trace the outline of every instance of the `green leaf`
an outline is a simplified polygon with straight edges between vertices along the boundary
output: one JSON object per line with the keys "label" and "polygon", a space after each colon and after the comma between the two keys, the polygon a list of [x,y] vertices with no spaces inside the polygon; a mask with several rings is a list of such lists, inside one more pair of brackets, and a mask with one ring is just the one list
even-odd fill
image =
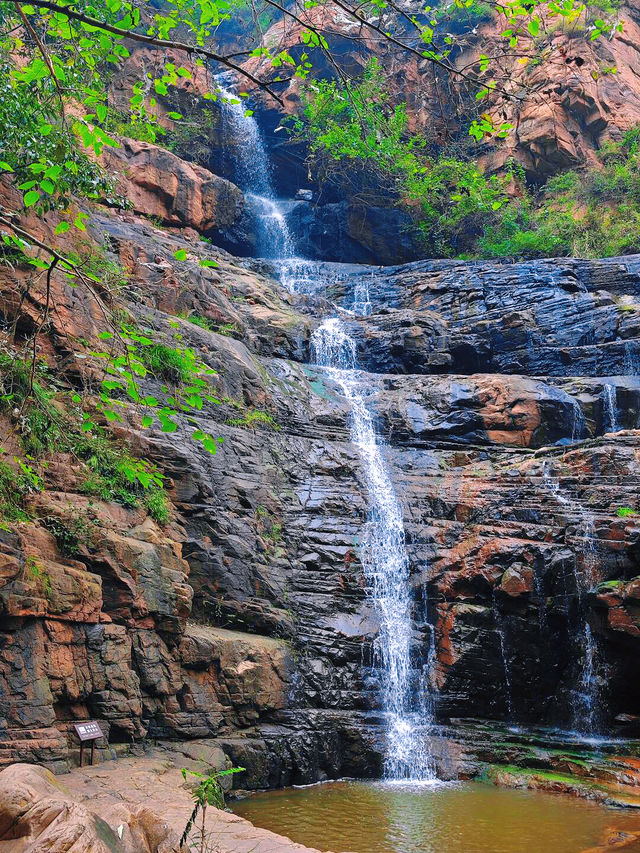
{"label": "green leaf", "polygon": [[34,190],[31,190],[25,194],[23,201],[24,201],[24,206],[28,208],[34,205],[40,198],[40,193]]}
{"label": "green leaf", "polygon": [[213,268],[218,267],[218,263],[217,262],[210,259],[200,259],[198,264],[202,267],[209,268]]}
{"label": "green leaf", "polygon": [[84,232],[86,229],[84,222],[88,217],[88,215],[80,211],[75,218],[73,223],[75,227]]}
{"label": "green leaf", "polygon": [[141,424],[143,428],[147,428],[151,426],[153,422],[153,417],[149,415],[144,415],[141,419]]}
{"label": "green leaf", "polygon": [[527,27],[530,34],[534,38],[538,36],[540,28],[540,22],[538,18],[533,18],[528,22]]}
{"label": "green leaf", "polygon": [[55,227],[54,233],[57,235],[63,234],[69,231],[70,227],[70,223],[66,221],[62,221]]}
{"label": "green leaf", "polygon": [[14,170],[9,164],[4,161],[0,161],[0,169],[3,171],[13,172]]}
{"label": "green leaf", "polygon": [[164,433],[172,433],[178,430],[178,425],[173,421],[165,415],[160,414],[159,419],[161,423],[161,431]]}
{"label": "green leaf", "polygon": [[177,260],[179,261],[183,261],[187,259],[187,251],[184,249],[180,249],[175,252],[174,253],[173,257]]}
{"label": "green leaf", "polygon": [[217,452],[217,442],[214,438],[210,436],[206,436],[202,442],[204,449],[211,453],[214,456]]}

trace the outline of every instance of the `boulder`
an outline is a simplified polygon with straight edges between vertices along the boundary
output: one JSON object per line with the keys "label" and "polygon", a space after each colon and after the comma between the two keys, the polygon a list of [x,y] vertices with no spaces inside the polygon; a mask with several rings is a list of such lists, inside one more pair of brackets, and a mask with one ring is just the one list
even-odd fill
{"label": "boulder", "polygon": [[53,853],[125,853],[168,853],[177,849],[178,837],[156,812],[142,805],[128,806],[124,803],[102,810],[103,815],[74,800],[65,787],[50,771],[38,766],[26,764],[14,764],[0,772],[0,841],[4,847],[31,853],[47,850]]}
{"label": "boulder", "polygon": [[169,151],[157,145],[123,138],[119,148],[105,148],[100,160],[106,169],[115,174],[117,189],[129,202],[135,211],[150,217],[156,217],[167,225],[189,227],[204,232],[214,229],[222,230],[231,229],[241,216],[244,202],[241,191],[228,180],[218,177],[201,166],[184,161]]}

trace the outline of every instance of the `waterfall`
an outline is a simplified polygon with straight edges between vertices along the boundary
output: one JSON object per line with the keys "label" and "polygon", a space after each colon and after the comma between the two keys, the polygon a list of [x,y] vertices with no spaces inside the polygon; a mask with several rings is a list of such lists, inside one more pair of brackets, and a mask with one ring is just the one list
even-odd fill
{"label": "waterfall", "polygon": [[582,439],[586,431],[586,426],[584,414],[578,400],[572,397],[572,408],[573,412],[572,423],[572,434],[571,438],[572,442]]}
{"label": "waterfall", "polygon": [[603,433],[610,433],[616,432],[620,429],[617,420],[617,412],[616,389],[615,385],[611,384],[604,384],[602,394],[603,402]]}
{"label": "waterfall", "polygon": [[239,97],[223,87],[218,79],[217,86],[225,129],[229,131],[228,138],[234,169],[233,179],[245,195],[245,200],[255,220],[257,237],[257,248],[259,256],[271,259],[289,258],[295,256],[295,244],[287,224],[286,217],[276,197],[272,182],[271,167],[258,122],[250,115],[246,115],[246,106]]}
{"label": "waterfall", "polygon": [[640,372],[638,369],[638,362],[637,355],[634,349],[633,343],[630,341],[625,341],[624,348],[624,352],[623,373],[627,376],[636,376]]}
{"label": "waterfall", "polygon": [[372,272],[370,276],[363,276],[357,279],[354,287],[352,304],[350,310],[355,314],[362,316],[367,316],[371,313],[372,307],[369,292],[369,278],[373,279],[374,273]]}
{"label": "waterfall", "polygon": [[543,464],[543,487],[549,491],[557,502],[582,519],[579,531],[583,539],[582,556],[582,574],[575,563],[573,568],[578,604],[578,618],[580,622],[580,631],[579,644],[581,661],[578,682],[573,692],[575,702],[572,709],[573,726],[580,734],[595,735],[597,727],[600,698],[596,673],[598,666],[598,649],[587,618],[584,598],[589,589],[597,583],[597,549],[594,519],[581,504],[571,498],[563,491],[558,478],[554,477],[546,461]]}
{"label": "waterfall", "polygon": [[505,693],[505,708],[507,715],[507,722],[513,721],[513,693],[512,688],[511,665],[507,655],[505,631],[505,621],[499,609],[495,588],[494,587],[492,599],[495,628],[498,640],[503,669]]}
{"label": "waterfall", "polygon": [[[365,376],[357,369],[356,344],[338,317],[325,320],[311,338],[316,363],[327,370],[340,387],[350,409],[352,439],[362,460],[369,499],[369,509],[361,555],[365,574],[380,626],[375,645],[374,663],[381,673],[381,702],[386,724],[385,777],[391,780],[431,781],[436,779],[428,744],[429,729],[432,722],[432,675],[436,660],[435,633],[431,631],[426,663],[420,670],[412,667],[413,605],[402,511],[388,473],[372,415],[366,403],[367,389]],[[257,218],[261,256],[274,260],[283,286],[295,293],[321,293],[327,289],[318,263],[296,257],[294,244],[283,212],[273,192],[267,155],[257,122],[245,114],[244,105],[223,103],[223,115],[233,137],[236,181],[252,205]],[[371,313],[368,276],[356,279],[349,312],[364,315]],[[218,92],[227,101],[235,97],[221,87]]]}
{"label": "waterfall", "polygon": [[[340,387],[350,407],[352,422],[352,438],[362,460],[369,496],[370,509],[362,549],[362,560],[372,600],[381,624],[376,643],[376,662],[380,666],[382,685],[382,706],[386,719],[387,749],[385,760],[385,777],[395,780],[426,780],[435,778],[427,744],[427,735],[431,717],[429,706],[430,686],[412,669],[411,656],[412,634],[412,600],[402,511],[387,471],[372,415],[367,406],[365,377],[357,368],[355,342],[337,317],[326,320],[313,335],[312,344],[316,362],[327,369]],[[417,692],[417,708],[412,699]]]}

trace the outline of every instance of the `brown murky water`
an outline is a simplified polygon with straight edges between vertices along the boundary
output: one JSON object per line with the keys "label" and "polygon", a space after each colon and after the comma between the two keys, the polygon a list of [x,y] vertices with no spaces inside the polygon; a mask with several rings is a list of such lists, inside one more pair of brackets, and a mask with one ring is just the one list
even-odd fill
{"label": "brown murky water", "polygon": [[[325,850],[365,853],[578,853],[605,843],[612,829],[640,832],[640,813],[612,809],[566,796],[534,791],[504,789],[481,783],[463,783],[433,787],[345,781],[257,794],[232,804],[233,811],[261,827],[283,834],[300,843]],[[640,844],[622,848],[625,853],[638,853]]]}

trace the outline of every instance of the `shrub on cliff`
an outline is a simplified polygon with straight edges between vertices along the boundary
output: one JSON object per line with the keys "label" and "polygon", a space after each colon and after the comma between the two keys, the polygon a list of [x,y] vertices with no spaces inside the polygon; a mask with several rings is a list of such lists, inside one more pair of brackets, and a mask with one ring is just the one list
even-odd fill
{"label": "shrub on cliff", "polygon": [[531,258],[568,255],[598,257],[640,251],[640,127],[627,132],[621,142],[604,144],[599,156],[601,165],[579,173],[570,171],[550,179],[538,192],[527,188],[523,170],[511,163],[498,175],[484,176],[467,144],[449,152],[439,152],[420,135],[409,133],[406,105],[391,103],[381,66],[374,60],[369,64],[359,84],[345,88],[334,81],[315,83],[305,90],[303,115],[292,122],[294,138],[308,140],[311,166],[320,181],[331,180],[356,196],[363,191],[402,205],[412,214],[415,230],[421,235],[428,256],[476,258]]}
{"label": "shrub on cliff", "polygon": [[551,178],[536,195],[525,192],[521,200],[512,200],[486,228],[478,243],[478,253],[485,257],[533,258],[557,255],[562,256],[599,257],[616,256],[640,251],[640,126],[625,132],[621,142],[607,142],[599,153],[600,166],[588,168],[582,172],[570,171]]}

